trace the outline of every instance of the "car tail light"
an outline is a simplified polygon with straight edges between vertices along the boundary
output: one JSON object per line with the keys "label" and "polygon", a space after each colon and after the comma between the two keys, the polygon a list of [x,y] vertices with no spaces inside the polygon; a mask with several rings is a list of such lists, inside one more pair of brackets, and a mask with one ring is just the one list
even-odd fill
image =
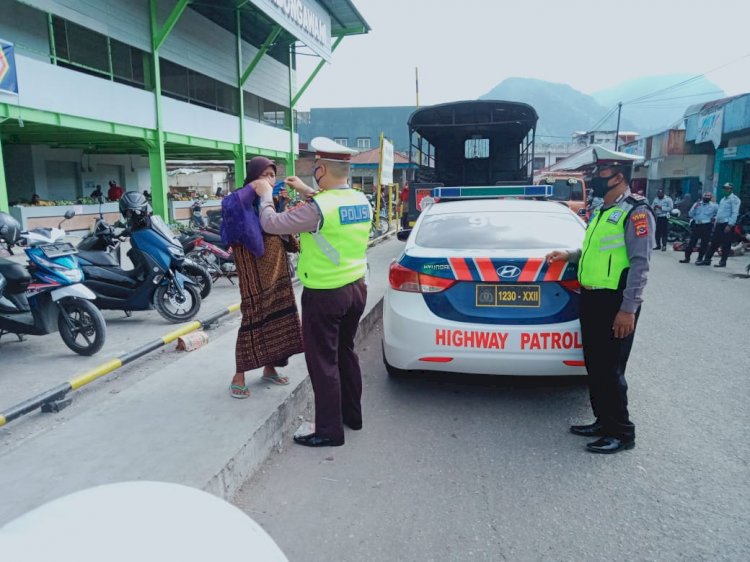
{"label": "car tail light", "polygon": [[399,291],[423,293],[437,293],[452,287],[456,282],[455,280],[436,277],[414,271],[394,262],[389,269],[389,283],[392,288]]}
{"label": "car tail light", "polygon": [[559,284],[564,287],[568,291],[573,293],[580,294],[581,290],[580,284],[578,280],[568,280],[564,281],[560,281]]}

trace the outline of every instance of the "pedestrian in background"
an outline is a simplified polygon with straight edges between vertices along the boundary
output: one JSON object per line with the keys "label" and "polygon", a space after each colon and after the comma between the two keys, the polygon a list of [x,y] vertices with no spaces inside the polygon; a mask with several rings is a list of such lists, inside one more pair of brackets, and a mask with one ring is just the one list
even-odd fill
{"label": "pedestrian in background", "polygon": [[326,138],[316,137],[309,144],[316,154],[313,176],[320,191],[315,191],[296,177],[287,178],[287,183],[304,197],[313,197],[313,202],[286,213],[277,213],[274,208],[271,185],[257,189],[261,198],[260,221],[265,231],[280,234],[300,234],[301,250],[297,268],[298,276],[304,287],[302,298],[302,326],[306,361],[314,392],[315,406],[315,428],[313,433],[293,437],[297,444],[312,447],[344,445],[344,424],[354,430],[362,429],[362,412],[361,408],[362,378],[354,343],[360,319],[365,309],[367,290],[364,278],[367,270],[366,256],[372,217],[371,207],[365,194],[349,187],[350,160],[355,151]]}
{"label": "pedestrian in background", "polygon": [[109,183],[108,195],[107,196],[108,200],[112,202],[117,201],[122,197],[124,193],[124,189],[120,186],[113,180],[110,180]]}
{"label": "pedestrian in background", "polygon": [[721,249],[720,262],[713,267],[726,267],[727,259],[731,253],[732,233],[739,214],[740,204],[740,199],[733,193],[734,185],[728,182],[723,185],[724,196],[721,200],[718,205],[710,250],[702,262],[696,264],[707,266],[711,264],[712,257],[717,250]]}
{"label": "pedestrian in background", "polygon": [[714,219],[718,210],[718,205],[712,201],[712,194],[709,192],[704,192],[701,201],[696,202],[691,208],[688,215],[691,220],[691,232],[689,241],[685,249],[685,257],[679,263],[690,263],[691,255],[700,239],[700,246],[696,265],[701,265],[708,252]]}
{"label": "pedestrian in background", "polygon": [[409,183],[405,181],[405,184],[401,191],[399,195],[399,211],[401,218],[401,229],[409,229],[409,219],[408,215],[409,211]]}
{"label": "pedestrian in background", "polygon": [[276,178],[276,165],[265,157],[256,157],[248,162],[248,172],[243,188],[222,199],[222,220],[221,233],[223,242],[231,245],[239,278],[242,318],[235,349],[236,370],[230,385],[230,395],[235,398],[247,398],[250,393],[245,381],[245,372],[263,367],[262,380],[279,385],[289,385],[289,379],[277,372],[277,367],[287,366],[289,357],[303,351],[301,327],[284,244],[281,236],[263,232],[256,207],[257,192],[266,185],[273,185]]}
{"label": "pedestrian in background", "polygon": [[592,424],[571,426],[570,431],[577,435],[600,438],[586,445],[589,451],[597,453],[615,453],[635,446],[635,427],[629,416],[625,370],[632,346],[648,272],[654,236],[654,218],[645,198],[630,193],[628,184],[632,171],[631,163],[614,161],[598,164],[591,182],[595,196],[603,198],[603,204],[592,216],[588,224],[582,249],[554,251],[547,255],[547,262],[562,261],[578,262],[578,275],[581,286],[580,319],[584,358],[588,374],[591,405],[596,419]]}
{"label": "pedestrian in background", "polygon": [[656,220],[656,236],[655,234],[656,244],[654,250],[666,251],[667,247],[667,236],[669,228],[668,216],[674,207],[674,203],[671,197],[665,196],[664,189],[659,189],[652,203],[652,207]]}

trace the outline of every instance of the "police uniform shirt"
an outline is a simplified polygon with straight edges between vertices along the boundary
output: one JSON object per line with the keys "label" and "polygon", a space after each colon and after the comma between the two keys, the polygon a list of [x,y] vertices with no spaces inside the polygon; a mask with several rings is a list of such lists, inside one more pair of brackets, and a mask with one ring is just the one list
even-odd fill
{"label": "police uniform shirt", "polygon": [[[629,263],[629,267],[620,311],[631,313],[635,313],[643,302],[642,294],[647,282],[651,252],[655,242],[655,222],[653,214],[646,206],[642,205],[633,209],[625,225],[625,242]],[[582,253],[582,248],[569,251],[571,263],[578,263]],[[618,204],[632,193],[627,189],[616,202],[608,206],[602,206],[600,212]],[[592,216],[589,225],[597,218]]]}
{"label": "police uniform shirt", "polygon": [[726,223],[730,226],[734,226],[738,217],[740,205],[740,199],[733,193],[732,193],[722,198],[718,205],[718,209],[716,217],[716,223]]}
{"label": "police uniform shirt", "polygon": [[718,210],[718,205],[710,200],[707,204],[701,200],[695,203],[691,208],[688,214],[689,218],[693,219],[696,224],[708,224],[715,218]]}
{"label": "police uniform shirt", "polygon": [[653,200],[652,207],[654,213],[656,217],[667,217],[672,209],[674,208],[674,204],[672,198],[668,196],[665,196],[660,199],[658,197]]}

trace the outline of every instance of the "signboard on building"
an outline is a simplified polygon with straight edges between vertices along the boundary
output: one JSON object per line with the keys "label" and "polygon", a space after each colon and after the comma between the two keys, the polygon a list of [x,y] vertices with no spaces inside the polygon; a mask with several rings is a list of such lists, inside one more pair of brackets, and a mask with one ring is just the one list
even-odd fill
{"label": "signboard on building", "polygon": [[314,51],[325,60],[330,62],[331,56],[331,32],[330,17],[327,11],[320,6],[315,0],[252,0],[254,4],[279,25]]}
{"label": "signboard on building", "polygon": [[381,133],[380,154],[380,162],[379,171],[380,185],[389,185],[393,183],[394,155],[394,148],[392,142],[384,138]]}
{"label": "signboard on building", "polygon": [[18,86],[14,53],[14,48],[13,44],[0,40],[0,92],[4,92],[14,94],[18,94]]}
{"label": "signboard on building", "polygon": [[706,142],[712,142],[717,150],[721,142],[723,127],[723,119],[724,107],[718,109],[701,112],[698,118],[698,129],[695,143],[698,144]]}
{"label": "signboard on building", "polygon": [[723,154],[723,159],[733,159],[737,157],[737,147],[728,147],[724,149]]}

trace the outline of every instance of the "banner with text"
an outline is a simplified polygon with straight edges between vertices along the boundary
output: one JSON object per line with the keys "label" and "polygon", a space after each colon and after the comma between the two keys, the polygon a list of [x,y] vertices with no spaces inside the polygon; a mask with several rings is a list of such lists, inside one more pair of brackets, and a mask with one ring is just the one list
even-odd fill
{"label": "banner with text", "polygon": [[701,113],[698,118],[698,129],[695,143],[712,142],[717,150],[721,142],[723,127],[723,117],[724,107]]}
{"label": "banner with text", "polygon": [[253,0],[253,4],[259,8],[274,21],[325,60],[330,63],[331,55],[331,17],[328,11],[315,0]]}
{"label": "banner with text", "polygon": [[18,86],[14,53],[14,48],[13,44],[0,40],[0,91],[18,95]]}
{"label": "banner with text", "polygon": [[392,142],[386,139],[381,134],[380,159],[380,169],[379,171],[380,185],[389,185],[393,183],[394,155],[394,148]]}

